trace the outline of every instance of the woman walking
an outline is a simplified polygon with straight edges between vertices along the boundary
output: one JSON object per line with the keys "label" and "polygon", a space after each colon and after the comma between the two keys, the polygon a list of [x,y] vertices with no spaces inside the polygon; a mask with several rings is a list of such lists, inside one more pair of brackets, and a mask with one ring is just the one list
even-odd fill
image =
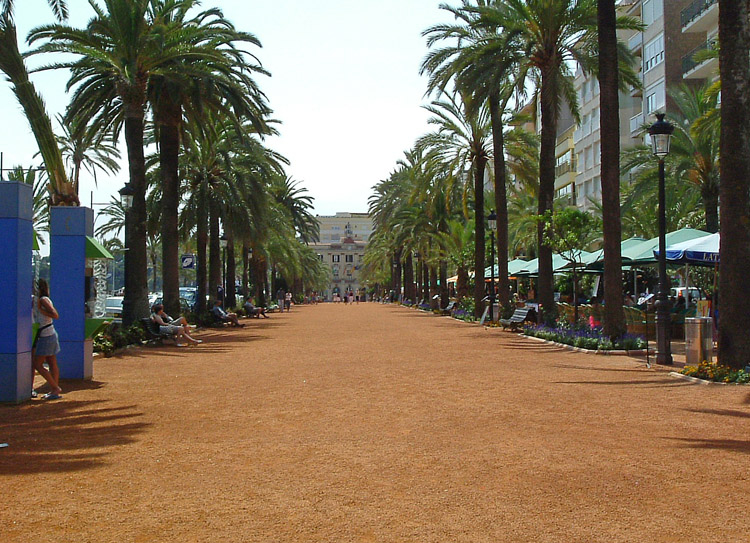
{"label": "woman walking", "polygon": [[[56,357],[60,350],[57,332],[54,327],[53,319],[59,319],[59,315],[54,307],[50,298],[49,287],[47,281],[39,278],[38,285],[38,298],[34,305],[34,320],[40,325],[32,348],[33,354],[32,361],[33,367],[47,382],[51,386],[51,391],[43,397],[49,400],[61,399],[62,390],[59,386],[59,370]],[[45,361],[49,367],[48,371],[44,366]]]}

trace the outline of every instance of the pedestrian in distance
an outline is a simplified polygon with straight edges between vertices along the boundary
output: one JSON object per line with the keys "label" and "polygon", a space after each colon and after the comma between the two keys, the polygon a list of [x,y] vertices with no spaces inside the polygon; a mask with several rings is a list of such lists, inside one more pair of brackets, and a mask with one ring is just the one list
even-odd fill
{"label": "pedestrian in distance", "polygon": [[292,299],[292,293],[290,292],[286,292],[284,300],[284,306],[287,312],[290,312],[291,305]]}
{"label": "pedestrian in distance", "polygon": [[280,312],[284,312],[285,293],[284,289],[280,288],[279,287],[276,294],[276,298]]}
{"label": "pedestrian in distance", "polygon": [[[51,300],[47,280],[39,279],[37,288],[38,296],[34,303],[33,317],[39,327],[32,346],[32,382],[34,369],[44,378],[52,389],[49,393],[44,395],[44,399],[53,400],[60,399],[62,390],[59,386],[59,369],[56,356],[60,351],[58,335],[54,327],[53,320],[60,318]],[[47,363],[49,371],[43,366]],[[32,396],[36,395],[32,390]]]}

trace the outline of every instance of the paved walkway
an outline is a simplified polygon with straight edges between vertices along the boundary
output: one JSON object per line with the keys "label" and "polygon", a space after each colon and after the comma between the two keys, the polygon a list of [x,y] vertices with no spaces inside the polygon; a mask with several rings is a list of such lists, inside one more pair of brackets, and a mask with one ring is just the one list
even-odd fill
{"label": "paved walkway", "polygon": [[699,386],[676,380],[633,359],[577,354],[505,333],[393,306],[325,304],[249,322],[245,329],[204,332],[204,344],[194,349],[146,348],[95,363],[95,381],[85,384],[65,383],[65,399],[57,402],[34,401],[19,407],[0,407],[0,440],[11,444],[0,452],[0,542],[337,541],[487,542],[510,541],[579,542],[686,541],[736,542],[748,540],[750,495],[750,388]]}

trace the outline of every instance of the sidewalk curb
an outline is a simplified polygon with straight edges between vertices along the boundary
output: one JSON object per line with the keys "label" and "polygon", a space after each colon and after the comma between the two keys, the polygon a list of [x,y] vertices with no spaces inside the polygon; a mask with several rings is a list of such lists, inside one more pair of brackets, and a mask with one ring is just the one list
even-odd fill
{"label": "sidewalk curb", "polygon": [[731,385],[742,386],[747,386],[742,383],[730,383],[711,381],[691,376],[686,375],[676,372],[670,372],[669,375],[676,378],[683,380],[688,381],[694,384],[702,385],[707,386],[714,385],[727,386]]}

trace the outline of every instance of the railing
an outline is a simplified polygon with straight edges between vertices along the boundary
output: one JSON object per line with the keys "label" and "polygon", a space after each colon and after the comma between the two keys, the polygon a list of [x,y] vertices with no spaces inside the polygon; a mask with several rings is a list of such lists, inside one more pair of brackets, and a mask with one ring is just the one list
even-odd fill
{"label": "railing", "polygon": [[642,34],[643,33],[639,32],[629,38],[628,43],[628,48],[633,51],[642,47]]}
{"label": "railing", "polygon": [[694,20],[710,7],[718,1],[716,0],[694,0],[691,4],[681,11],[681,25],[684,27]]}
{"label": "railing", "polygon": [[567,173],[575,170],[575,160],[571,161],[568,161],[560,164],[555,167],[555,177],[559,177]]}
{"label": "railing", "polygon": [[639,131],[644,122],[644,116],[642,112],[630,118],[630,130],[631,134]]}
{"label": "railing", "polygon": [[682,58],[682,73],[685,74],[692,70],[705,61],[706,60],[696,61],[694,58],[697,53],[706,50],[714,50],[717,44],[715,40],[710,40],[701,44],[685,56]]}

